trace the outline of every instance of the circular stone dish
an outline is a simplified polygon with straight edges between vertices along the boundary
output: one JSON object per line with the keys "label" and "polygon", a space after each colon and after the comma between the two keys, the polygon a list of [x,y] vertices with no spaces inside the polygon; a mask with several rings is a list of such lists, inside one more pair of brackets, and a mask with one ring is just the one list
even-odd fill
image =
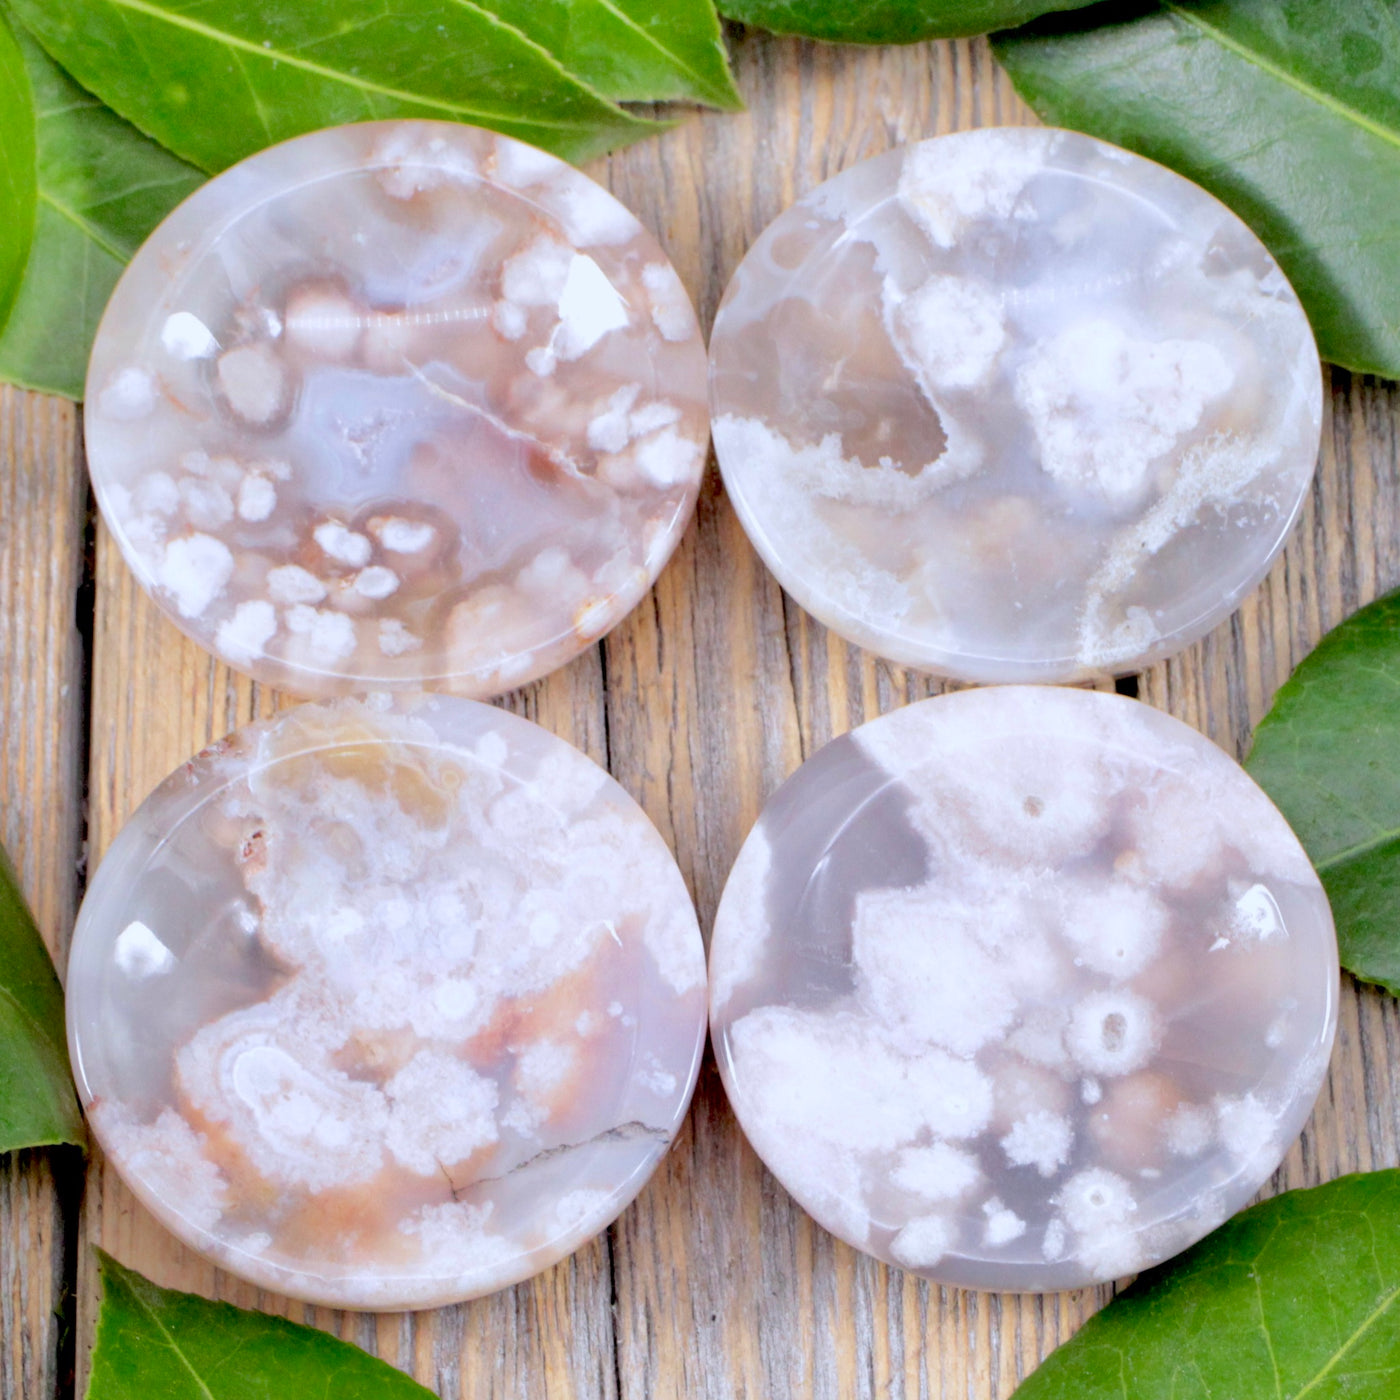
{"label": "circular stone dish", "polygon": [[1019,127],[939,137],[869,159],[815,189],[771,224],[742,262],[720,306],[710,345],[715,448],[728,492],[752,543],[794,599],[843,637],[900,663],[978,682],[1057,681],[1135,669],[1178,650],[1226,618],[1262,578],[1291,529],[1311,480],[1320,438],[1322,376],[1314,341],[1298,300],[1264,246],[1226,206],[1168,169],[1077,133]]}
{"label": "circular stone dish", "polygon": [[1111,695],[1042,688],[994,688],[931,699],[873,721],[823,747],[773,796],[741,851],[720,903],[711,950],[712,1028],[720,1071],[743,1130],[774,1174],[821,1224],[857,1248],[945,1284],[996,1290],[1060,1290],[1103,1282],[1167,1259],[1243,1207],[1269,1176],[1307,1119],[1325,1073],[1336,1027],[1339,961],[1327,900],[1302,848],[1276,809],[1233,760],[1187,726],[1142,704]]}
{"label": "circular stone dish", "polygon": [[117,836],[82,906],[68,968],[68,1030],[79,1090],[102,1149],[141,1201],[183,1242],[255,1284],[321,1305],[382,1310],[438,1306],[509,1286],[558,1261],[608,1225],[640,1190],[678,1130],[693,1089],[705,1035],[705,964],[696,916],[674,859],[644,814],[598,765],[529,721],[460,698],[381,699],[303,706],[238,732],[172,773]]}
{"label": "circular stone dish", "polygon": [[134,574],[175,624],[230,665],[268,683],[308,696],[427,686],[483,698],[529,681],[569,661],[618,622],[647,591],[671,553],[692,512],[707,448],[704,345],[686,292],[656,242],[612,195],[558,159],[515,141],[454,123],[398,122],[327,129],[263,151],[204,185],[161,224],[123,275],[98,329],[87,381],[86,446],[98,503]]}

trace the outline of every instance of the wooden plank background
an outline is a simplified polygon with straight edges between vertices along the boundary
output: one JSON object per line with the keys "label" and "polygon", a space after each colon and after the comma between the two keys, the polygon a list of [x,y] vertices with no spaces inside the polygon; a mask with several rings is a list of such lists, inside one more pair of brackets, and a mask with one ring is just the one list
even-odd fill
{"label": "wooden plank background", "polygon": [[[236,1281],[192,1255],[156,1226],[95,1154],[83,1183],[64,1154],[0,1157],[0,1398],[49,1400],[81,1393],[97,1304],[93,1243],[157,1280],[326,1327],[399,1365],[447,1400],[875,1400],[1008,1397],[1029,1370],[1106,1299],[1106,1290],[1039,1296],[987,1295],[931,1287],[841,1246],[798,1210],[743,1143],[708,1059],[687,1127],[650,1186],[607,1234],[538,1279],[474,1304],[410,1315],[343,1314],[289,1302]],[[0,392],[0,826],[54,953],[62,959],[80,885],[83,830],[94,861],[145,794],[192,751],[279,704],[279,698],[214,663],[167,624],[140,592],[100,526],[92,558],[84,557],[87,493],[71,406],[6,389]],[[870,717],[941,689],[831,637],[784,596],[748,546],[712,469],[692,528],[653,593],[605,642],[562,672],[502,701],[604,761],[671,842],[708,928],[728,867],[769,792],[821,743]],[[902,141],[968,127],[1030,120],[980,40],[869,50],[828,48],[734,31],[731,41],[747,114],[701,116],[591,169],[660,236],[708,325],[727,279],[757,233],[796,197],[837,171]],[[1400,396],[1395,386],[1334,372],[1319,473],[1307,512],[1275,570],[1239,614],[1190,651],[1127,685],[1239,753],[1275,689],[1326,629],[1400,580]],[[1394,1000],[1346,981],[1337,1051],[1316,1115],[1274,1181],[1279,1189],[1400,1162],[1400,1017]]]}

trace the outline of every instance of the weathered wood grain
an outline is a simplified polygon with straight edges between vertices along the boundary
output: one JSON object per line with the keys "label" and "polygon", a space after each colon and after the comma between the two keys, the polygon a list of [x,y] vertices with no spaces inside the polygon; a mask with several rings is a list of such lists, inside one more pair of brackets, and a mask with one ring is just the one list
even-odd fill
{"label": "weathered wood grain", "polygon": [[[50,951],[61,962],[70,935],[78,883],[82,817],[83,655],[75,618],[82,578],[86,489],[72,406],[0,386],[0,842],[10,854]],[[71,1257],[65,1234],[65,1202],[71,1214],[81,1178],[75,1151],[0,1154],[0,1396],[7,1400],[54,1400],[63,1393],[70,1359],[64,1354],[61,1315]]]}
{"label": "weathered wood grain", "polygon": [[[183,1250],[142,1211],[99,1158],[91,1164],[81,1234],[157,1280],[279,1312],[335,1330],[409,1371],[447,1400],[676,1400],[1003,1397],[1101,1302],[1105,1291],[1017,1298],[938,1289],[876,1264],[833,1240],[797,1209],[742,1141],[708,1061],[688,1127],[647,1190],[605,1237],[533,1282],[473,1304],[414,1315],[356,1316],[303,1307],[236,1282]],[[859,722],[939,689],[935,682],[888,666],[832,637],[784,597],[752,553],[712,473],[692,528],[653,594],[598,650],[506,703],[607,763],[671,842],[708,927],[731,860],[767,796],[808,753]],[[727,278],[757,233],[798,195],[854,161],[923,134],[1028,118],[980,41],[857,51],[742,34],[733,46],[748,113],[704,116],[593,168],[661,237],[708,323]],[[1329,625],[1400,579],[1400,397],[1394,388],[1336,375],[1320,478],[1306,517],[1274,572],[1238,616],[1188,653],[1143,675],[1142,694],[1239,752],[1277,685]],[[98,544],[89,779],[94,858],[149,789],[197,748],[279,702],[207,658],[157,615],[103,534]],[[1400,1018],[1393,1000],[1347,984],[1338,1049],[1318,1113],[1277,1179],[1290,1187],[1400,1160]],[[53,684],[50,662],[0,667],[5,791],[47,814],[79,740],[16,685]],[[31,1226],[23,1280],[0,1267],[0,1305],[20,1320],[0,1358],[0,1392],[16,1357],[53,1354],[53,1332],[36,1289],[56,1287],[53,1237]],[[18,396],[0,440],[0,465],[31,451],[38,476],[69,466],[67,502],[79,501],[68,411]],[[20,841],[26,880],[48,931],[67,927],[61,895]],[[79,1253],[80,1367],[95,1314],[95,1274],[85,1249]],[[0,1176],[0,1245],[7,1250],[21,1214]],[[54,779],[35,785],[35,744],[56,734]],[[21,1163],[20,1178],[56,1219],[42,1171]],[[22,781],[8,726],[17,714],[28,727]],[[19,555],[0,533],[0,591]],[[76,524],[56,529],[44,548],[72,549]],[[53,1395],[52,1366],[26,1391],[22,1398]],[[41,425],[67,421],[69,439]]]}

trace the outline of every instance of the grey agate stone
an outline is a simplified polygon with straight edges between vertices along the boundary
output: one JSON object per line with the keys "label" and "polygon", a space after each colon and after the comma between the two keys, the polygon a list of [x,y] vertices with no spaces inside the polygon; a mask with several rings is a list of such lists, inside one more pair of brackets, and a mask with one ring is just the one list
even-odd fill
{"label": "grey agate stone", "polygon": [[1159,165],[1074,132],[1013,128],[938,137],[864,161],[812,191],[769,225],[740,265],[717,314],[710,350],[714,442],[728,493],[753,544],[789,593],[840,635],[898,662],[974,681],[1059,681],[1134,669],[1179,650],[1225,618],[1262,579],[1295,520],[1313,473],[1321,427],[1321,369],[1306,317],[1278,266],[1244,222],[1203,190]]}
{"label": "grey agate stone", "polygon": [[1300,845],[1277,810],[1235,762],[1181,722],[1126,698],[1076,690],[1002,687],[941,696],[875,720],[822,748],[773,797],[741,850],[720,902],[711,949],[711,1025],[720,1071],[741,1126],[768,1167],[818,1222],[857,1248],[946,1284],[1001,1290],[1063,1290],[1112,1279],[1169,1258],[1244,1206],[1271,1174],[1309,1115],[1327,1067],[1337,1019],[1338,956],[1327,899]]}

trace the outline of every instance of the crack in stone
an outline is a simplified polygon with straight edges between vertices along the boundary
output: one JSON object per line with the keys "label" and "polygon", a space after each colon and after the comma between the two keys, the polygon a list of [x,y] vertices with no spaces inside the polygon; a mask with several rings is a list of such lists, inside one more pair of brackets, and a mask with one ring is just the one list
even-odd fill
{"label": "crack in stone", "polygon": [[537,1153],[498,1175],[479,1178],[460,1187],[453,1185],[446,1167],[439,1164],[448,1180],[454,1202],[460,1201],[467,1192],[504,1181],[544,1161],[556,1158],[580,1149],[608,1142],[636,1141],[649,1138],[663,1145],[670,1141],[669,1130],[633,1120],[604,1130],[593,1136],[580,1142],[560,1144]]}
{"label": "crack in stone", "polygon": [[560,471],[577,478],[583,477],[584,473],[572,458],[532,434],[515,429],[487,409],[456,394],[434,380],[419,366],[413,363],[407,356],[402,356],[403,363],[413,376],[434,396],[483,420],[508,440],[521,443],[544,456]]}

